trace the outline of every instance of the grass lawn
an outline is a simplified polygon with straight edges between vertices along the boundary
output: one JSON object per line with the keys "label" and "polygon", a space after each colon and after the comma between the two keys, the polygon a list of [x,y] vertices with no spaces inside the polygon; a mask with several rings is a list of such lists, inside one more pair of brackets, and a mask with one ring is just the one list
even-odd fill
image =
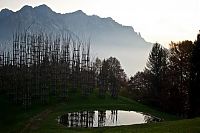
{"label": "grass lawn", "polygon": [[[65,102],[61,103],[53,103],[49,105],[33,107],[30,111],[24,112],[20,109],[16,107],[8,107],[5,101],[1,102],[5,104],[5,108],[4,111],[1,111],[1,118],[3,117],[0,128],[0,132],[4,133],[9,132],[21,132],[28,133],[26,132],[41,133],[47,133],[74,132],[133,132],[163,132],[188,132],[200,132],[200,118],[193,119],[189,120],[180,120],[176,117],[162,112],[156,111],[156,110],[141,104],[137,102],[123,97],[119,97],[118,99],[113,99],[108,96],[104,99],[100,99],[94,95],[88,98],[82,98],[79,96],[74,96]],[[115,127],[93,128],[85,129],[87,128],[81,128],[73,129],[67,128],[61,125],[57,124],[56,117],[66,112],[86,110],[97,110],[99,109],[112,109],[131,110],[138,111],[153,115],[164,119],[164,122],[156,123],[150,123],[146,124],[125,126]]]}
{"label": "grass lawn", "polygon": [[169,121],[157,123],[153,123],[134,125],[127,126],[113,127],[96,128],[84,129],[81,128],[77,129],[72,129],[66,128],[62,126],[55,126],[46,124],[42,124],[42,128],[39,129],[34,131],[35,130],[31,130],[31,132],[46,133],[46,132],[51,133],[68,133],[66,132],[72,133],[76,133],[80,132],[87,133],[89,132],[94,133],[102,133],[100,132],[110,133],[114,132],[119,133],[199,133],[200,131],[200,118],[197,118],[193,119],[181,120],[173,121]]}

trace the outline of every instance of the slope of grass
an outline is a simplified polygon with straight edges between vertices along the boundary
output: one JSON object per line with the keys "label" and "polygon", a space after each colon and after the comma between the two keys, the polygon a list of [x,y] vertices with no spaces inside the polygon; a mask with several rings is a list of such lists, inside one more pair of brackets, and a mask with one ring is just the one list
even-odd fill
{"label": "slope of grass", "polygon": [[[34,107],[28,111],[25,112],[17,107],[11,107],[7,106],[6,102],[0,99],[1,104],[5,104],[5,108],[4,111],[1,111],[1,116],[5,116],[1,123],[0,132],[22,132],[26,133],[30,132],[37,133],[44,133],[51,132],[49,133],[66,132],[137,132],[142,132],[140,133],[147,132],[171,132],[172,129],[182,132],[187,131],[191,132],[200,131],[198,126],[200,122],[199,118],[191,120],[180,120],[175,116],[166,113],[160,112],[154,109],[124,97],[120,97],[117,99],[113,99],[108,96],[104,99],[100,99],[94,94],[88,98],[84,98],[78,95],[74,95],[64,102],[61,103],[53,102],[49,105],[45,106],[38,106]],[[105,109],[103,110],[109,109],[132,110],[142,112],[156,116],[164,119],[164,122],[158,123],[154,123],[138,125],[134,125],[117,127],[91,128],[91,129],[80,128],[76,129],[72,129],[61,126],[63,125],[58,124],[56,120],[58,116],[64,113],[68,112],[86,110],[97,110],[99,109]],[[173,121],[177,119],[179,121]]]}
{"label": "slope of grass", "polygon": [[19,105],[11,105],[9,104],[5,95],[0,95],[0,108],[1,106],[0,113],[0,132],[4,133],[5,132],[20,132],[21,128],[24,126],[25,126],[26,121],[38,113],[39,113],[44,110],[44,109],[49,107],[49,105],[39,105],[31,107],[28,111],[24,111],[24,109],[23,108],[18,106]]}
{"label": "slope of grass", "polygon": [[87,98],[83,98],[79,96],[75,96],[71,97],[68,101],[54,105],[52,108],[48,108],[47,112],[51,112],[46,116],[41,116],[39,120],[37,120],[38,118],[34,121],[28,122],[26,123],[32,123],[22,131],[27,132],[74,132],[78,131],[79,133],[80,131],[87,132],[96,131],[98,132],[108,128],[92,129],[68,129],[58,124],[56,120],[58,116],[59,116],[67,112],[77,111],[90,110],[96,110],[101,109],[105,110],[108,109],[133,110],[143,112],[149,114],[151,114],[155,116],[160,117],[167,121],[168,120],[177,120],[178,118],[172,115],[160,112],[146,106],[134,101],[123,97],[119,97],[118,99],[113,99],[108,96],[104,99],[101,99],[94,95]]}

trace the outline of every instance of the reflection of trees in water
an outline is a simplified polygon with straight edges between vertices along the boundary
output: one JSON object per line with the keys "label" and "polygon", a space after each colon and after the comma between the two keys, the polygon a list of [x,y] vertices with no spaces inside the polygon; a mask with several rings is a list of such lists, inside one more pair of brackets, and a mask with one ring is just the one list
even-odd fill
{"label": "reflection of trees in water", "polygon": [[115,122],[117,125],[117,110],[111,110],[110,116],[109,114],[106,119],[106,111],[98,111],[98,127],[108,126],[106,125],[108,124],[109,125],[113,125]]}
{"label": "reflection of trees in water", "polygon": [[[99,111],[83,111],[79,112],[67,113],[59,117],[58,122],[63,125],[67,127],[96,127],[113,126],[117,126],[118,124],[118,110],[112,110],[108,112],[104,111],[106,110],[101,110]],[[148,123],[153,122],[159,122],[163,120],[157,117],[146,115],[144,113],[144,122]]]}
{"label": "reflection of trees in water", "polygon": [[94,121],[94,116],[95,112],[93,111],[89,111],[88,114],[88,127],[93,127]]}
{"label": "reflection of trees in water", "polygon": [[105,126],[106,118],[106,111],[98,111],[98,127],[102,127]]}
{"label": "reflection of trees in water", "polygon": [[114,124],[116,122],[117,124],[117,110],[111,110],[111,112],[110,117],[109,115],[107,119],[106,116],[106,111],[104,110],[100,110],[102,111],[97,111],[97,115],[98,121],[97,125],[95,125],[95,112],[93,111],[85,111],[79,112],[67,113],[59,117],[59,121],[58,122],[63,125],[67,127],[93,127],[97,126],[98,127],[102,127],[106,126],[106,121],[110,121],[111,123],[109,124]]}
{"label": "reflection of trees in water", "polygon": [[117,112],[118,114],[117,110],[111,110],[111,120],[114,125],[115,121],[117,126]]}
{"label": "reflection of trees in water", "polygon": [[147,123],[155,122],[159,122],[163,120],[157,117],[152,116],[144,115],[144,121]]}
{"label": "reflection of trees in water", "polygon": [[62,115],[59,119],[59,123],[62,124],[67,127],[93,127],[94,116],[95,112],[93,111],[84,111],[80,112],[77,112],[69,113]]}
{"label": "reflection of trees in water", "polygon": [[60,123],[66,126],[67,125],[69,125],[69,118],[68,120],[69,115],[67,114],[62,115],[59,119],[59,123]]}
{"label": "reflection of trees in water", "polygon": [[151,121],[151,117],[146,115],[144,115],[144,120],[146,123],[150,123]]}

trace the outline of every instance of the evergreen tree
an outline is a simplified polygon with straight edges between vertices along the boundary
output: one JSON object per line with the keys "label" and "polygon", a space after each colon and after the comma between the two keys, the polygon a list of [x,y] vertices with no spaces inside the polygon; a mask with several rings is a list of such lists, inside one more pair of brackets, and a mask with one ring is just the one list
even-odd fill
{"label": "evergreen tree", "polygon": [[151,82],[150,90],[152,99],[154,103],[152,104],[161,104],[157,102],[161,101],[160,100],[161,95],[161,89],[163,80],[165,76],[165,71],[167,67],[167,53],[166,49],[161,46],[160,44],[156,43],[155,43],[152,48],[151,52],[150,52],[146,67],[148,68],[146,69],[150,71],[151,78],[150,82]]}

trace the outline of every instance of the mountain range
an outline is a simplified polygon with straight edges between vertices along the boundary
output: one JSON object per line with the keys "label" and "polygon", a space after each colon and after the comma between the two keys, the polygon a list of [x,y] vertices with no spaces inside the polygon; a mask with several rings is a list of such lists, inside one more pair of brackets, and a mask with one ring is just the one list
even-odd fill
{"label": "mountain range", "polygon": [[10,49],[12,45],[12,36],[15,31],[22,32],[24,31],[29,32],[36,32],[41,31],[50,34],[56,34],[69,33],[78,38],[82,40],[90,40],[91,44],[92,54],[93,58],[98,57],[102,59],[111,56],[113,56],[119,59],[125,71],[128,75],[132,75],[139,70],[143,69],[148,56],[148,54],[152,45],[148,42],[143,39],[140,33],[135,32],[133,27],[129,26],[125,26],[116,22],[116,21],[109,17],[107,18],[102,18],[96,15],[88,15],[80,10],[71,13],[67,13],[63,14],[54,12],[53,10],[46,5],[41,5],[36,7],[26,6],[15,12],[11,10],[7,9],[2,9],[0,13],[0,41],[1,49]]}

